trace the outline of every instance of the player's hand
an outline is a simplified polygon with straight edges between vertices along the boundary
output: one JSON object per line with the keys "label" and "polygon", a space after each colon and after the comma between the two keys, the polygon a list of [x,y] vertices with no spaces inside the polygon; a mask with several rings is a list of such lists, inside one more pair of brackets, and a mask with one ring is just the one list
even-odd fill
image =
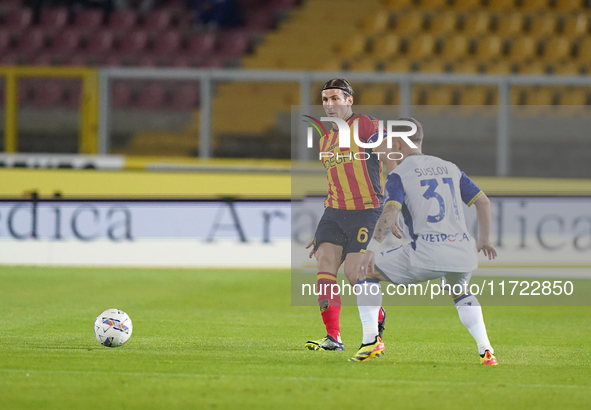
{"label": "player's hand", "polygon": [[313,246],[314,244],[314,239],[307,244],[306,249],[312,247],[311,251],[310,251],[309,256],[310,260],[314,255],[315,257],[315,250]]}
{"label": "player's hand", "polygon": [[489,239],[483,240],[479,239],[476,244],[476,248],[478,252],[482,251],[485,256],[490,260],[491,260],[495,259],[497,255],[497,251],[496,250],[492,244]]}
{"label": "player's hand", "polygon": [[403,231],[399,223],[399,221],[400,220],[396,219],[391,231],[394,236],[399,239],[403,239],[402,238]]}
{"label": "player's hand", "polygon": [[365,280],[368,274],[373,274],[374,272],[375,252],[367,250],[364,255],[361,263],[359,275],[358,276],[361,281]]}

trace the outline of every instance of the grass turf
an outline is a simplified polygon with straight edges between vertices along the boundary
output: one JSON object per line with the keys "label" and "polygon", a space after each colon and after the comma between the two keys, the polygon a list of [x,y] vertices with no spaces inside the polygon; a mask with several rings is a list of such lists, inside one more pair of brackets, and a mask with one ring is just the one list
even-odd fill
{"label": "grass turf", "polygon": [[[92,269],[28,267],[2,267],[0,271],[0,400],[2,409],[83,409],[114,406],[127,409],[222,408],[254,409],[265,408],[297,409],[314,408],[356,409],[364,408],[455,409],[591,408],[591,387],[589,327],[590,307],[484,307],[485,321],[500,364],[495,368],[480,366],[473,339],[459,321],[453,305],[446,307],[390,307],[385,338],[387,354],[375,360],[360,364],[346,362],[360,344],[361,330],[356,307],[342,307],[341,324],[346,352],[314,352],[302,350],[305,340],[323,337],[323,327],[317,307],[290,307],[290,276],[287,271]],[[95,341],[91,326],[99,311],[115,307],[126,311],[133,320],[134,332],[128,344],[116,349],[103,348]]]}

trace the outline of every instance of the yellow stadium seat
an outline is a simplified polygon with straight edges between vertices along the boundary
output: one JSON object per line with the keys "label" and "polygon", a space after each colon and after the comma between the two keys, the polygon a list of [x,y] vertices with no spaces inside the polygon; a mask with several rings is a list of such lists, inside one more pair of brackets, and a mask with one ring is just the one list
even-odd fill
{"label": "yellow stadium seat", "polygon": [[367,35],[377,35],[382,33],[387,30],[389,25],[390,15],[388,11],[384,10],[381,10],[367,15],[361,20],[359,28],[361,33]]}
{"label": "yellow stadium seat", "polygon": [[563,12],[582,11],[584,8],[584,0],[555,0],[554,9],[559,12]]}
{"label": "yellow stadium seat", "polygon": [[523,36],[515,38],[511,43],[508,56],[511,61],[516,62],[520,62],[535,58],[537,51],[537,39],[531,36]]}
{"label": "yellow stadium seat", "polygon": [[454,63],[452,67],[452,72],[460,74],[476,74],[480,72],[480,63],[475,61],[471,61],[467,60],[468,61],[463,61]]}
{"label": "yellow stadium seat", "polygon": [[335,53],[339,58],[346,59],[355,58],[365,53],[367,41],[366,36],[359,34],[354,35],[344,39],[337,44],[336,48]]}
{"label": "yellow stadium seat", "polygon": [[509,13],[505,13],[501,14],[497,17],[496,24],[496,32],[501,35],[506,36],[519,35],[523,31],[524,19],[522,14],[514,12]]}
{"label": "yellow stadium seat", "polygon": [[351,71],[362,72],[369,72],[376,71],[377,66],[375,61],[371,59],[366,58],[364,59],[353,61],[351,61],[349,65],[349,70]]}
{"label": "yellow stadium seat", "polygon": [[443,8],[447,6],[447,0],[419,0],[421,1],[417,4],[420,9],[429,11],[438,9]]}
{"label": "yellow stadium seat", "polygon": [[389,10],[399,10],[408,9],[414,7],[414,0],[385,0],[384,5],[385,8]]}
{"label": "yellow stadium seat", "polygon": [[406,54],[407,58],[414,60],[419,60],[424,59],[433,55],[435,48],[435,37],[427,34],[426,34],[413,37],[409,39],[408,48]]}
{"label": "yellow stadium seat", "polygon": [[456,29],[457,21],[457,14],[453,11],[441,11],[443,12],[436,13],[431,17],[430,26],[430,32],[435,35],[444,35],[448,34],[452,32]]}
{"label": "yellow stadium seat", "polygon": [[580,75],[581,73],[581,68],[579,64],[573,61],[568,61],[561,64],[554,66],[554,74],[557,75]]}
{"label": "yellow stadium seat", "polygon": [[513,65],[510,61],[504,60],[500,60],[498,61],[492,62],[486,65],[486,70],[485,70],[487,74],[493,74],[502,75],[511,74],[513,71]]}
{"label": "yellow stadium seat", "polygon": [[424,14],[420,11],[414,10],[409,11],[401,13],[396,13],[395,24],[393,31],[398,34],[403,36],[410,35],[422,30],[424,22]]}
{"label": "yellow stadium seat", "polygon": [[454,60],[464,58],[468,53],[469,46],[469,42],[465,35],[460,34],[456,34],[448,37],[444,39],[443,46],[441,50],[441,55],[443,59],[450,60]]}
{"label": "yellow stadium seat", "polygon": [[495,11],[507,11],[514,10],[516,5],[516,0],[489,0],[486,6],[488,10]]}
{"label": "yellow stadium seat", "polygon": [[547,65],[542,62],[538,61],[533,61],[528,63],[523,63],[519,65],[519,74],[534,75],[542,75],[547,74],[548,70]]}
{"label": "yellow stadium seat", "polygon": [[490,35],[482,38],[478,41],[475,52],[473,57],[478,61],[488,60],[492,60],[499,57],[503,51],[503,45],[504,41],[500,36],[494,35]]}
{"label": "yellow stadium seat", "polygon": [[591,37],[586,37],[581,40],[577,46],[577,51],[576,60],[582,63],[587,63],[591,62]]}
{"label": "yellow stadium seat", "polygon": [[324,61],[320,62],[317,68],[322,70],[331,71],[341,71],[343,66],[343,62],[341,59],[337,58],[331,58],[333,59],[328,59]]}
{"label": "yellow stadium seat", "polygon": [[487,32],[490,28],[490,14],[485,11],[477,11],[469,14],[465,16],[463,24],[463,31],[468,35],[475,36],[483,34]]}
{"label": "yellow stadium seat", "polygon": [[533,117],[546,116],[553,111],[552,106],[555,101],[555,89],[552,87],[536,87],[536,88],[526,90],[526,98],[525,105],[514,108],[514,112],[519,116],[524,117]]}
{"label": "yellow stadium seat", "polygon": [[362,89],[358,96],[355,100],[355,104],[362,105],[382,105],[387,104],[387,99],[388,91],[387,87],[382,84],[372,84]]}
{"label": "yellow stadium seat", "polygon": [[585,14],[581,13],[582,14],[570,15],[564,16],[563,21],[562,33],[566,36],[571,38],[575,38],[587,34],[589,31],[589,16]]}
{"label": "yellow stadium seat", "polygon": [[549,6],[549,1],[547,0],[521,0],[520,4],[519,5],[519,10],[521,10],[527,12],[537,12],[547,10]]}
{"label": "yellow stadium seat", "polygon": [[424,104],[428,106],[417,110],[421,114],[448,112],[452,112],[458,108],[456,107],[451,107],[457,104],[456,91],[456,86],[446,85],[442,85],[440,86],[430,87],[427,92]]}
{"label": "yellow stadium seat", "polygon": [[564,36],[555,36],[546,41],[544,45],[543,52],[541,57],[542,61],[549,62],[559,62],[571,58],[572,54],[572,44],[570,39]]}
{"label": "yellow stadium seat", "polygon": [[402,58],[398,58],[388,62],[384,66],[384,70],[388,72],[403,73],[411,71],[413,66],[412,62],[406,59]]}
{"label": "yellow stadium seat", "polygon": [[564,87],[559,89],[559,96],[558,100],[560,105],[554,107],[553,113],[555,116],[568,118],[569,117],[574,117],[584,115],[589,115],[590,110],[589,101],[589,94],[591,90],[587,88],[577,87]]}
{"label": "yellow stadium seat", "polygon": [[493,91],[490,87],[482,86],[468,86],[462,90],[460,98],[461,105],[487,105],[493,103]]}
{"label": "yellow stadium seat", "polygon": [[455,0],[453,4],[454,9],[460,11],[467,11],[477,9],[481,7],[482,7],[482,0]]}
{"label": "yellow stadium seat", "polygon": [[371,54],[373,58],[382,58],[384,59],[398,55],[400,52],[400,48],[402,37],[396,34],[387,34],[379,37],[375,42]]}
{"label": "yellow stadium seat", "polygon": [[555,14],[551,13],[543,13],[543,14],[532,15],[529,25],[529,35],[540,38],[550,36],[557,32],[557,19]]}
{"label": "yellow stadium seat", "polygon": [[419,71],[425,73],[445,73],[447,65],[446,62],[439,59],[431,59],[420,62],[419,67]]}

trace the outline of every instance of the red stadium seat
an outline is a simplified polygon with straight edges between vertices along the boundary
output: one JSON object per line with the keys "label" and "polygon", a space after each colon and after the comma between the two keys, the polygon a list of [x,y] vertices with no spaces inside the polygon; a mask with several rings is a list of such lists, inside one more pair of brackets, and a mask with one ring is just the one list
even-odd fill
{"label": "red stadium seat", "polygon": [[89,30],[95,29],[99,27],[103,24],[104,17],[102,11],[97,9],[86,9],[81,11],[77,13],[74,22],[74,26],[78,27],[82,29]]}
{"label": "red stadium seat", "polygon": [[38,66],[46,66],[57,65],[61,61],[59,57],[55,53],[48,51],[43,51],[35,55],[29,56],[26,63]]}
{"label": "red stadium seat", "polygon": [[19,56],[15,53],[7,53],[4,52],[0,53],[0,65],[6,66],[7,65],[17,65],[21,63]]}
{"label": "red stadium seat", "polygon": [[28,54],[32,54],[44,47],[45,43],[45,31],[39,28],[35,28],[28,31],[21,36],[19,40],[16,48],[19,53]]}
{"label": "red stadium seat", "polygon": [[140,91],[135,107],[143,109],[153,109],[162,107],[164,105],[166,98],[166,89],[163,84],[159,83],[152,83],[143,87]]}
{"label": "red stadium seat", "polygon": [[114,42],[114,36],[112,32],[108,29],[100,29],[93,32],[89,37],[86,46],[86,51],[90,53],[105,53],[109,51],[113,48]]}
{"label": "red stadium seat", "polygon": [[32,24],[33,14],[31,9],[25,8],[19,9],[14,9],[8,13],[5,19],[5,26],[13,30],[24,30]]}
{"label": "red stadium seat", "polygon": [[167,60],[168,66],[181,68],[198,67],[199,65],[199,58],[191,55],[185,54],[178,54],[173,56]]}
{"label": "red stadium seat", "polygon": [[129,10],[122,10],[120,11],[116,11],[111,14],[108,25],[109,27],[117,32],[125,32],[130,30],[136,25],[137,21],[137,15],[135,11]]}
{"label": "red stadium seat", "polygon": [[131,87],[128,83],[121,81],[116,81],[112,83],[110,91],[110,96],[111,104],[113,108],[119,108],[126,107],[130,105],[132,95],[132,91]]}
{"label": "red stadium seat", "polygon": [[11,44],[11,35],[9,31],[4,29],[0,29],[0,52],[2,53],[6,52],[6,50],[10,48]]}
{"label": "red stadium seat", "polygon": [[53,8],[45,10],[41,16],[39,23],[39,26],[47,30],[56,31],[61,29],[67,25],[68,21],[68,8]]}
{"label": "red stadium seat", "polygon": [[34,99],[32,101],[34,105],[47,108],[61,105],[63,98],[63,91],[62,82],[53,80],[55,81],[44,81],[39,84],[36,90]]}
{"label": "red stadium seat", "polygon": [[50,51],[63,54],[72,52],[78,48],[80,43],[80,32],[76,29],[66,29],[56,35],[53,39]]}
{"label": "red stadium seat", "polygon": [[172,54],[177,53],[180,48],[181,44],[182,37],[180,32],[176,30],[171,30],[158,34],[154,39],[153,52],[157,55],[163,56]]}
{"label": "red stadium seat", "polygon": [[227,59],[222,56],[210,56],[202,61],[200,65],[201,68],[209,68],[207,69],[221,68],[225,67]]}
{"label": "red stadium seat", "polygon": [[246,19],[246,27],[257,30],[261,31],[265,31],[271,29],[275,26],[275,18],[272,13],[267,10],[258,10],[249,14]]}
{"label": "red stadium seat", "polygon": [[124,65],[124,57],[118,54],[114,53],[106,55],[104,58],[101,59],[100,64],[101,65],[112,67],[119,67]]}
{"label": "red stadium seat", "polygon": [[230,31],[223,33],[220,39],[219,54],[223,56],[230,57],[239,57],[245,54],[249,51],[250,47],[250,38],[247,32],[240,30],[236,30],[234,31]]}
{"label": "red stadium seat", "polygon": [[142,67],[156,67],[160,65],[158,57],[151,54],[142,54],[135,59],[134,64],[135,65]]}
{"label": "red stadium seat", "polygon": [[67,106],[70,108],[79,108],[81,103],[82,91],[82,85],[81,81],[69,81],[65,86],[64,95],[66,107]]}
{"label": "red stadium seat", "polygon": [[200,99],[199,88],[199,83],[195,82],[188,83],[184,83],[178,84],[173,91],[172,95],[172,99],[170,104],[170,108],[175,109],[193,109],[197,107],[199,103]]}
{"label": "red stadium seat", "polygon": [[148,39],[148,35],[146,31],[141,30],[137,30],[126,34],[122,39],[119,51],[123,53],[135,53],[143,51],[146,49]]}
{"label": "red stadium seat", "polygon": [[163,31],[167,29],[171,26],[172,14],[170,10],[166,9],[151,10],[145,17],[143,27],[147,30],[152,32],[157,31]]}
{"label": "red stadium seat", "polygon": [[187,51],[195,55],[199,56],[203,56],[207,55],[212,54],[215,48],[216,44],[216,36],[212,33],[198,33],[200,34],[195,34],[190,37],[187,43]]}

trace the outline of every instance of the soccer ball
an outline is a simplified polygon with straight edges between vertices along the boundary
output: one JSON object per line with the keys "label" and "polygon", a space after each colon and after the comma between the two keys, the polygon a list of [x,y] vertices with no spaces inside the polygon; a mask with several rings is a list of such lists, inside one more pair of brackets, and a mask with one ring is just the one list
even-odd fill
{"label": "soccer ball", "polygon": [[108,347],[119,347],[128,341],[132,333],[132,322],[129,316],[123,311],[116,309],[107,309],[97,316],[94,323],[94,333],[97,341],[101,344]]}

